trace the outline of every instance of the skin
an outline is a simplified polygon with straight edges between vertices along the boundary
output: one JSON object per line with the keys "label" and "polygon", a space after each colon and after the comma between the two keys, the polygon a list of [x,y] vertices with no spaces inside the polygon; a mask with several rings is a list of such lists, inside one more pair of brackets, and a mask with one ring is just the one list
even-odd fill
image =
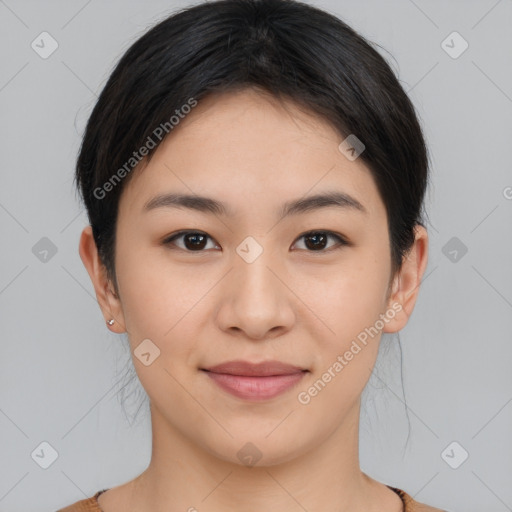
{"label": "skin", "polygon": [[[399,303],[401,310],[383,327],[383,332],[397,332],[405,326],[413,310],[427,261],[428,237],[425,228],[417,226],[415,242],[396,275],[392,275],[386,210],[372,176],[360,158],[350,162],[337,148],[343,139],[327,122],[288,103],[283,104],[255,89],[204,98],[160,145],[149,164],[135,171],[120,198],[116,239],[117,295],[98,256],[90,225],[83,230],[79,252],[92,281],[106,321],[114,317],[113,333],[127,332],[137,374],[150,399],[153,443],[150,465],[140,476],[99,496],[103,512],[136,511],[205,511],[333,511],[401,512],[401,499],[386,486],[361,472],[358,457],[360,398],[376,360],[381,333],[374,337],[306,406],[298,402],[297,393],[308,389],[347,350],[358,334]],[[310,370],[295,388],[264,402],[242,400],[226,393],[198,369],[234,359],[254,361],[279,360]],[[143,213],[144,204],[159,193],[170,192],[205,194],[226,204],[234,213],[226,217],[182,208],[162,208]],[[328,190],[344,191],[361,202],[367,213],[330,206],[280,219],[278,210],[284,202]],[[322,250],[309,249],[303,233],[317,230],[337,232],[352,244],[342,245],[330,238]],[[165,246],[163,239],[185,228],[210,236],[200,253],[183,237]],[[160,356],[146,367],[132,352],[147,337],[160,349]],[[253,263],[246,262],[235,250],[248,235],[254,238],[264,251]],[[236,454],[249,441],[261,451],[261,458],[254,467],[245,466]]]}

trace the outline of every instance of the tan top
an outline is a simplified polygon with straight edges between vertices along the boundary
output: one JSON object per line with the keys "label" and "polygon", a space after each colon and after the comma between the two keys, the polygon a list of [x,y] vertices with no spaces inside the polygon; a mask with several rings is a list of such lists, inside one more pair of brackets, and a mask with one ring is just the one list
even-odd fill
{"label": "tan top", "polygon": [[[388,487],[399,495],[404,505],[403,512],[448,512],[418,502],[402,490],[389,486]],[[92,497],[84,499],[57,511],[58,512],[103,512],[98,503],[97,499],[100,494],[108,490],[107,488],[103,490],[99,491]]]}

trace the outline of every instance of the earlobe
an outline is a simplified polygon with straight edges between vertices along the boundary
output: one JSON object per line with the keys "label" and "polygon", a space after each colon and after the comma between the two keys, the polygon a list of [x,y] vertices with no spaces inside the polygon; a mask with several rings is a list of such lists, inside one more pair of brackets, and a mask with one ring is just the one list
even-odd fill
{"label": "earlobe", "polygon": [[[109,329],[114,332],[121,333],[126,331],[123,313],[119,298],[112,289],[112,285],[108,279],[105,267],[99,257],[91,226],[89,225],[84,228],[81,235],[79,245],[79,253],[83,263],[89,275],[95,290],[97,300]],[[113,318],[114,322],[109,323]]]}
{"label": "earlobe", "polygon": [[387,323],[382,332],[399,332],[406,324],[413,311],[417,298],[422,278],[427,265],[428,257],[428,235],[426,229],[422,226],[418,224],[415,229],[415,240],[412,247],[403,260],[402,265],[394,280],[391,294],[387,305],[388,309],[393,309],[397,311],[392,320]]}

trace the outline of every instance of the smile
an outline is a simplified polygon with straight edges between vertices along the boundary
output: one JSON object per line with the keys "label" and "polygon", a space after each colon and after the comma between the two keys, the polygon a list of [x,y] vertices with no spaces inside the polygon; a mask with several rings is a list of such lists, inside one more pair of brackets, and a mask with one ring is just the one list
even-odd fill
{"label": "smile", "polygon": [[245,400],[260,401],[271,399],[289,390],[298,384],[308,371],[299,367],[275,361],[266,362],[257,364],[241,361],[233,361],[202,370],[215,384],[225,391],[237,397]]}
{"label": "smile", "polygon": [[205,371],[208,377],[220,387],[226,391],[239,398],[258,401],[271,399],[292,388],[301,380],[306,372],[302,371],[293,374],[268,376],[263,377],[245,376],[217,373]]}

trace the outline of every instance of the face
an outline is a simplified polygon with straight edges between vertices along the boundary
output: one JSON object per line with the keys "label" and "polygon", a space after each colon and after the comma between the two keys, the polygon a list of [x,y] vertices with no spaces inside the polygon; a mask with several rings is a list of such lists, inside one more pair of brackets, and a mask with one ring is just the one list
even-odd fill
{"label": "face", "polygon": [[[300,456],[355,419],[361,394],[375,363],[381,331],[390,332],[402,327],[405,316],[394,292],[386,211],[372,177],[360,158],[351,161],[337,148],[343,138],[323,120],[251,90],[203,99],[161,145],[147,166],[137,170],[123,192],[119,205],[115,264],[120,297],[114,317],[127,329],[133,355],[135,367],[151,402],[153,422],[222,459],[239,463],[247,442],[255,444],[264,463],[272,465]],[[241,368],[204,371],[233,360],[254,363],[278,361],[295,368],[267,369],[273,377],[247,376]],[[205,196],[222,205],[218,209],[189,200],[188,205],[160,197],[170,194]],[[282,216],[288,205],[323,194],[339,194],[338,200],[299,203]]]}

